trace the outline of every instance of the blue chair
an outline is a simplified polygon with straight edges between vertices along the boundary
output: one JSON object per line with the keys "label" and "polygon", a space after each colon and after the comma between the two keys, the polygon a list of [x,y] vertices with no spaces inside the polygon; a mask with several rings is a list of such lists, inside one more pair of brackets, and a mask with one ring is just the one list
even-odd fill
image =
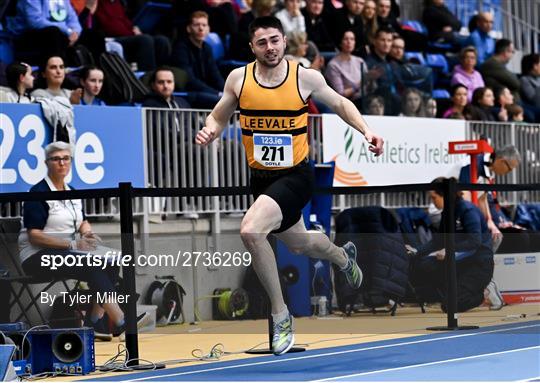
{"label": "blue chair", "polygon": [[426,60],[422,52],[405,52],[404,54],[405,60],[409,62],[412,61],[414,62],[415,61],[419,64],[425,66],[426,64]]}
{"label": "blue chair", "polygon": [[449,68],[448,63],[444,55],[442,54],[427,54],[426,57],[426,61],[427,65],[440,72],[444,74],[448,74],[449,72]]}
{"label": "blue chair", "polygon": [[0,29],[0,61],[6,64],[13,63],[14,59],[13,36],[8,32]]}
{"label": "blue chair", "polygon": [[172,9],[172,4],[157,2],[153,2],[151,1],[144,4],[143,6],[134,18],[133,23],[139,27],[142,32],[150,34],[152,33],[166,15],[170,13]]}
{"label": "blue chair", "polygon": [[434,89],[432,92],[432,97],[436,99],[447,99],[451,98],[451,96],[449,92],[445,89]]}
{"label": "blue chair", "polygon": [[427,29],[424,24],[419,21],[413,20],[409,20],[402,23],[402,28],[409,29],[415,31],[424,35],[428,35]]}
{"label": "blue chair", "polygon": [[214,58],[217,62],[221,61],[224,58],[225,54],[225,49],[222,41],[220,37],[217,33],[211,32],[210,32],[205,39],[205,42],[209,44],[211,46]]}

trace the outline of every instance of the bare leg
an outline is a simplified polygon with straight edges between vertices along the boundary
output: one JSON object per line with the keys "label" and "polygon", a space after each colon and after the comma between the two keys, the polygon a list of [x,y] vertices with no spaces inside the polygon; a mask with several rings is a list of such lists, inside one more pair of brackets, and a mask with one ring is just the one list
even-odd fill
{"label": "bare leg", "polygon": [[276,234],[276,237],[284,242],[291,252],[295,254],[304,254],[310,257],[327,260],[343,268],[347,265],[347,258],[342,248],[335,245],[330,240],[324,233],[312,231],[308,232],[305,227],[303,217],[301,217],[297,223],[287,230],[281,233]]}
{"label": "bare leg", "polygon": [[270,299],[272,314],[282,313],[286,308],[281,289],[275,256],[267,237],[271,231],[279,228],[283,217],[279,205],[273,199],[266,195],[260,195],[247,212],[241,224],[240,234],[244,244],[252,256],[253,264],[254,269]]}

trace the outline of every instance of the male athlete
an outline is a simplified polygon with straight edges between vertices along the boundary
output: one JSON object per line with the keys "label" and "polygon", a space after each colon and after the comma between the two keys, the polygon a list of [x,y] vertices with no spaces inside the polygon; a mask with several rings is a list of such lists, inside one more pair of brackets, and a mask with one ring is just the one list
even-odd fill
{"label": "male athlete", "polygon": [[352,241],[341,247],[335,246],[326,235],[308,233],[300,212],[311,198],[314,185],[314,175],[307,158],[309,149],[307,138],[307,101],[311,96],[326,104],[346,122],[364,135],[370,146],[370,151],[377,156],[383,152],[383,139],[371,132],[353,103],[332,90],[318,71],[301,67],[297,64],[283,59],[286,43],[281,23],[276,17],[261,17],[254,20],[249,27],[250,46],[256,58],[255,62],[232,71],[226,81],[223,96],[206,119],[206,125],[196,135],[196,144],[207,145],[220,136],[239,103],[242,137],[251,173],[250,184],[255,200],[242,220],[240,234],[245,246],[252,255],[254,268],[270,299],[273,324],[272,348],[275,355],[285,354],[294,345],[293,319],[285,305],[280,285],[276,261],[271,247],[267,239],[268,234],[273,233],[294,253],[331,261],[340,267],[350,285],[356,288],[361,287],[362,273],[356,262],[356,249]]}

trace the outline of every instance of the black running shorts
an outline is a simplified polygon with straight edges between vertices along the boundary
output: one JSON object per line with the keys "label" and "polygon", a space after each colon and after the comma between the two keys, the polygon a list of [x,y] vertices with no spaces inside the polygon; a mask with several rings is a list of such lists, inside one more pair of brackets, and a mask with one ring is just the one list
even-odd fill
{"label": "black running shorts", "polygon": [[308,160],[306,160],[292,168],[283,170],[271,171],[251,169],[250,187],[255,200],[262,194],[267,195],[277,202],[281,210],[283,218],[279,229],[272,231],[275,233],[283,232],[298,222],[301,216],[301,211],[311,199],[315,183],[313,169]]}

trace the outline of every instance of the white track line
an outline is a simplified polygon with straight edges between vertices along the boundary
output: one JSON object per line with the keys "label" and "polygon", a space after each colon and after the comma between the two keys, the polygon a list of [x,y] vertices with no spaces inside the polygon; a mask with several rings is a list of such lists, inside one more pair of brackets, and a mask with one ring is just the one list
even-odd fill
{"label": "white track line", "polygon": [[515,381],[518,382],[529,382],[537,380],[540,380],[540,376],[536,376],[538,377],[534,377],[521,380]]}
{"label": "white track line", "polygon": [[460,338],[464,337],[480,335],[499,332],[523,329],[536,327],[540,327],[540,324],[536,324],[532,325],[529,325],[491,330],[465,334],[453,335],[445,337],[431,338],[399,343],[361,348],[339,351],[288,358],[278,358],[266,361],[245,363],[219,367],[166,374],[155,375],[132,379],[125,380],[121,382],[137,381],[141,381],[166,377],[188,375],[216,371],[226,370],[251,366],[263,365],[290,362],[294,362],[299,360],[316,358],[371,350],[380,349],[403,346],[422,343],[433,342],[443,340]]}
{"label": "white track line", "polygon": [[480,358],[489,356],[498,355],[517,352],[540,348],[540,346],[531,346],[531,347],[509,350],[498,352],[489,353],[464,357],[450,359],[425,363],[392,368],[365,372],[346,375],[316,380],[312,382],[318,382],[331,381],[339,379],[344,379],[354,377],[369,375],[393,371],[396,371],[421,367],[435,365],[460,361]]}

